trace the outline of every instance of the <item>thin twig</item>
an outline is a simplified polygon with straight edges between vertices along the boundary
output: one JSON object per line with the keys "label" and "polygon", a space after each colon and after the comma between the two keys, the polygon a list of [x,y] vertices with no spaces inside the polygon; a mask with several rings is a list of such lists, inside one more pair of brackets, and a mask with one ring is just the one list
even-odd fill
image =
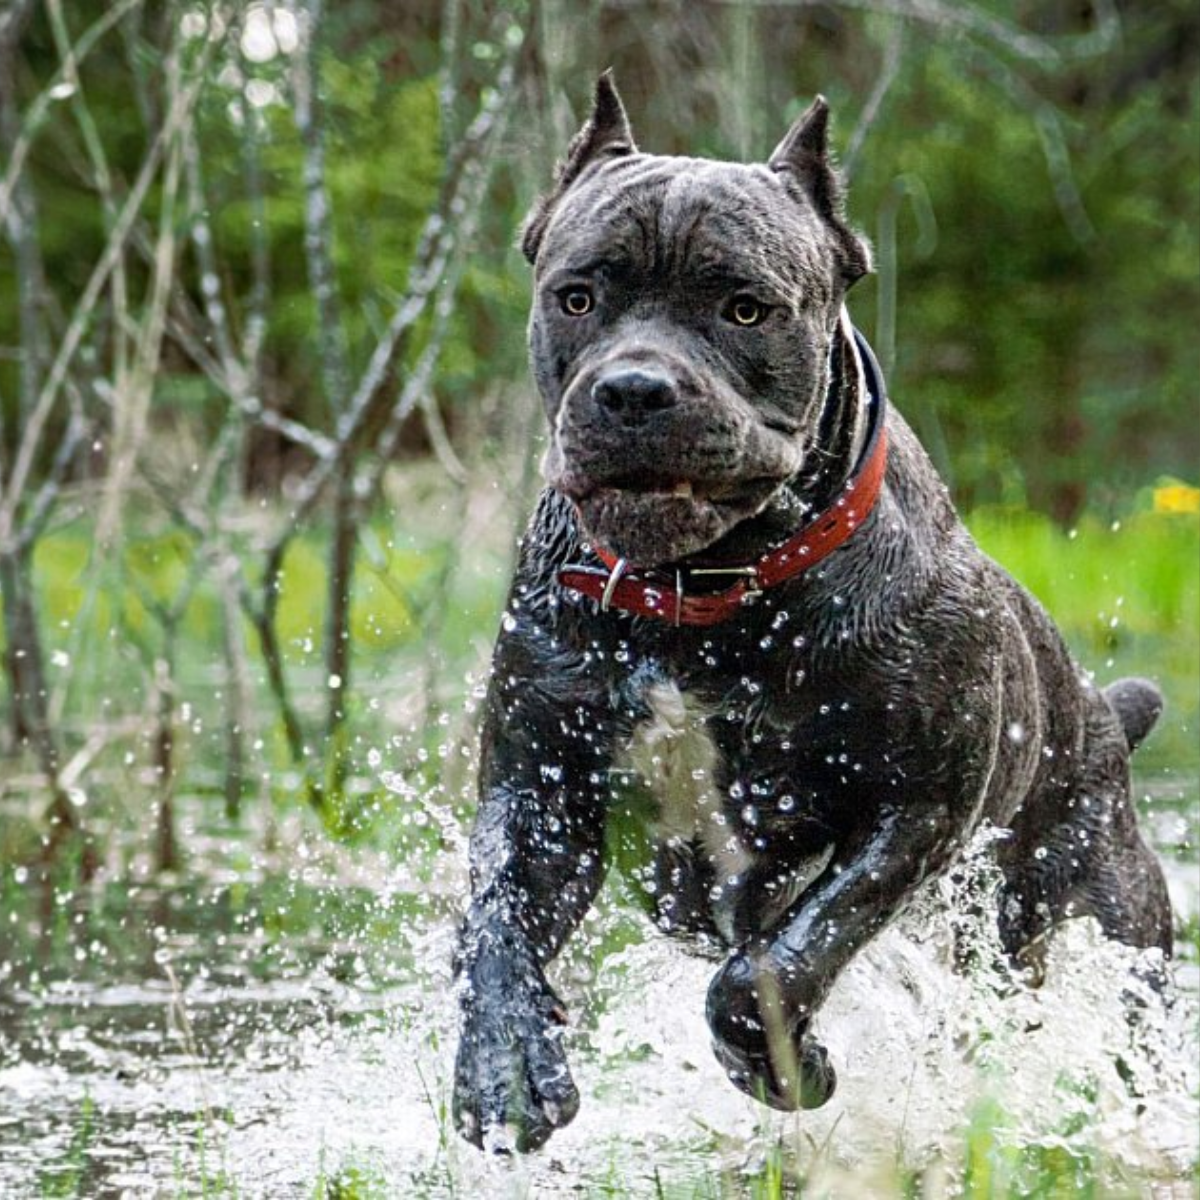
{"label": "thin twig", "polygon": [[[6,218],[14,187],[22,171],[33,142],[49,110],[54,103],[65,80],[64,67],[60,68],[30,105],[9,155],[7,167],[0,181],[0,222]],[[118,0],[115,4],[86,31],[75,44],[72,61],[76,70],[101,38],[129,12],[141,4],[143,0]]]}
{"label": "thin twig", "polygon": [[154,139],[102,253],[79,300],[37,401],[26,422],[7,488],[0,503],[0,548],[9,542],[14,534],[17,512],[40,444],[42,431],[55,404],[67,373],[93,315],[98,298],[123,249],[165,155],[189,117],[205,81],[205,66],[212,47],[209,43],[201,53],[193,80],[176,92],[163,124]]}
{"label": "thin twig", "polygon": [[[182,170],[182,139],[174,138],[169,145],[160,192],[159,230],[154,249],[149,294],[134,348],[134,355],[125,377],[116,380],[111,460],[95,534],[96,545],[102,549],[112,544],[119,523],[124,491],[142,446],[163,340],[168,300],[176,275],[175,208]],[[167,85],[173,97],[181,92],[178,55],[172,52],[167,58]]]}
{"label": "thin twig", "polygon": [[422,354],[407,379],[376,439],[374,450],[375,466],[357,483],[356,492],[362,502],[376,495],[384,473],[398,446],[405,421],[427,392],[446,334],[465,260],[465,251],[480,215],[489,182],[494,153],[507,119],[507,102],[511,99],[521,42],[513,38],[495,86],[486,98],[472,126],[474,138],[483,142],[480,152],[464,169],[459,188],[459,202],[455,208],[460,236],[443,263],[434,298],[434,326]]}
{"label": "thin twig", "polygon": [[[116,220],[117,210],[116,192],[104,147],[86,98],[62,8],[62,0],[46,0],[53,37],[59,54],[65,87],[70,89],[69,102],[80,130],[92,172],[92,183],[100,198],[107,232],[111,232]],[[112,270],[113,310],[121,314],[129,310],[128,289],[123,257],[119,254]],[[120,379],[127,367],[125,339],[117,337],[114,346],[114,375]]]}
{"label": "thin twig", "polygon": [[[984,38],[1017,57],[1043,67],[1056,67],[1065,60],[1096,56],[1111,45],[1119,30],[1116,14],[1111,4],[1097,5],[1097,28],[1085,35],[1051,40],[1031,33],[974,5],[945,3],[940,0],[717,0],[718,3],[783,8],[839,7],[875,14],[888,14],[925,25],[938,30],[965,33]],[[630,7],[640,0],[609,0],[615,7]]]}
{"label": "thin twig", "polygon": [[852,178],[857,159],[880,112],[885,98],[896,80],[902,63],[905,26],[901,20],[895,20],[892,24],[884,51],[882,63],[874,85],[863,108],[840,165],[840,173],[847,186]]}
{"label": "thin twig", "polygon": [[[409,331],[425,313],[457,242],[456,222],[479,196],[477,161],[494,139],[499,109],[511,99],[513,73],[524,35],[514,26],[514,34],[505,41],[507,51],[495,87],[486,90],[480,109],[452,155],[439,202],[427,218],[410,269],[407,289],[337,425],[337,451],[304,478],[286,524],[271,551],[276,552],[305,520],[342,461],[352,452],[362,431],[371,425],[387,400],[386,388]],[[406,412],[397,414],[395,405],[391,405],[389,423],[406,418],[417,398],[414,394]],[[376,443],[377,454],[385,434]]]}

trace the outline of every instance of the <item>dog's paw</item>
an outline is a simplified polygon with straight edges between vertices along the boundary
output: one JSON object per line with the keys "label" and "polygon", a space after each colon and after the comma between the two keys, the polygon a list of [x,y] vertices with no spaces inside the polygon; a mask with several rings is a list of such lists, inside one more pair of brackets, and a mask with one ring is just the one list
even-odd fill
{"label": "dog's paw", "polygon": [[557,1128],[567,1125],[578,1111],[579,1099],[562,1046],[562,1026],[554,1023],[562,1011],[552,996],[536,998],[511,995],[491,999],[487,1004],[465,1003],[462,1033],[455,1065],[453,1115],[456,1127],[465,1138],[478,1147],[494,1153],[526,1152],[540,1148]]}
{"label": "dog's paw", "polygon": [[819,1107],[828,1101],[836,1089],[836,1073],[824,1048],[804,1032],[807,1022],[788,1011],[775,976],[759,971],[745,954],[733,955],[713,980],[707,997],[707,1018],[713,1038],[714,1053],[734,1085],[753,1098],[782,1111]]}
{"label": "dog's paw", "polygon": [[[778,1110],[787,1112],[820,1107],[830,1099],[836,1088],[836,1073],[825,1048],[811,1038],[804,1037],[783,1056],[776,1056],[765,1050],[749,1050],[713,1039],[714,1052],[729,1079],[737,1088],[758,1101]],[[777,1057],[786,1058],[786,1062],[778,1062]]]}

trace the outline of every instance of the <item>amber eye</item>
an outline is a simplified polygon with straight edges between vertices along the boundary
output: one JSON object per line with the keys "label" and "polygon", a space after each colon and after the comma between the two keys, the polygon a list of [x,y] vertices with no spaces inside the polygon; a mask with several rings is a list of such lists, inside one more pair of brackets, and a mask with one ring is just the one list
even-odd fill
{"label": "amber eye", "polygon": [[594,297],[591,291],[582,287],[573,287],[561,293],[560,298],[561,307],[566,314],[573,316],[580,316],[587,315],[594,307]]}
{"label": "amber eye", "polygon": [[768,313],[767,307],[749,295],[738,295],[731,300],[723,314],[725,318],[735,324],[745,327],[753,326],[761,323]]}

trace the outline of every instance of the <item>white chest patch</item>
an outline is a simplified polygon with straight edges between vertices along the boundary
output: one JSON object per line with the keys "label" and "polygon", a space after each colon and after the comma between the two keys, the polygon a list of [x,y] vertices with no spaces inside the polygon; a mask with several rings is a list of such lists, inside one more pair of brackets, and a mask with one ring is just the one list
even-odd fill
{"label": "white chest patch", "polygon": [[636,726],[617,767],[640,777],[659,805],[652,829],[655,836],[668,844],[681,845],[699,841],[712,861],[716,878],[723,884],[742,874],[752,864],[753,856],[727,822],[716,787],[719,753],[707,726],[707,712],[693,697],[685,695],[674,682],[656,682],[646,689],[644,698],[651,714]]}

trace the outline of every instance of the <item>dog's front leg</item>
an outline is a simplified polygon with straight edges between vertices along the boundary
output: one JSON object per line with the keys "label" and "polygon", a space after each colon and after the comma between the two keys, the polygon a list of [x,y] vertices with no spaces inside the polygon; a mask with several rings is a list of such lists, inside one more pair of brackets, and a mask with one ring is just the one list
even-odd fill
{"label": "dog's front leg", "polygon": [[457,956],[462,1022],[455,1072],[454,1117],[459,1130],[473,1143],[523,1151],[537,1148],[575,1116],[579,1100],[560,1041],[566,1012],[545,979],[544,969],[582,919],[601,883],[608,744],[601,707],[581,689],[584,677],[568,663],[540,661],[533,645],[519,645],[519,636],[499,645],[483,732],[480,808],[471,846],[472,900],[463,925]]}
{"label": "dog's front leg", "polygon": [[844,966],[899,910],[923,880],[944,867],[962,829],[947,810],[927,810],[917,815],[891,811],[883,815],[851,855],[839,855],[769,936],[733,954],[710,984],[706,1012],[717,1056],[736,1087],[772,1106],[786,1111],[821,1106],[833,1093],[837,1078],[824,1049],[807,1034],[810,1020]]}

